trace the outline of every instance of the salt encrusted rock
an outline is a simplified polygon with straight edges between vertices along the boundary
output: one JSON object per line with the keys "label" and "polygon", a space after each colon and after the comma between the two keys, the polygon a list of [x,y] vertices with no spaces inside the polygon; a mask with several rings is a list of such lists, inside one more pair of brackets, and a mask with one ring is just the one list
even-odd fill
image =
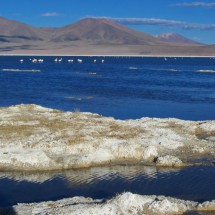
{"label": "salt encrusted rock", "polygon": [[174,156],[167,155],[163,157],[158,157],[156,161],[156,165],[161,166],[178,167],[183,166],[183,162],[178,158]]}
{"label": "salt encrusted rock", "polygon": [[190,201],[186,201],[178,199],[168,197],[160,196],[145,196],[134,194],[128,192],[119,195],[107,201],[99,200],[94,200],[90,198],[78,197],[71,198],[54,201],[43,202],[39,203],[25,204],[19,204],[13,207],[14,211],[17,215],[28,215],[33,214],[42,215],[46,215],[50,214],[55,215],[95,215],[138,215],[142,214],[153,215],[170,215],[183,214],[189,211],[205,210],[207,211],[214,210],[215,201],[207,202],[200,204],[196,202]]}
{"label": "salt encrusted rock", "polygon": [[[0,108],[0,168],[14,170],[49,170],[79,168],[127,162],[145,162],[158,165],[167,166],[179,166],[187,164],[180,162],[188,157],[191,161],[193,156],[198,157],[210,154],[214,160],[215,148],[214,142],[215,134],[215,121],[196,122],[173,119],[144,118],[136,120],[116,120],[112,118],[104,117],[92,113],[66,112],[50,109],[35,105],[17,105],[6,108]],[[162,155],[169,155],[173,157],[158,157]],[[156,163],[153,162],[158,158]]]}
{"label": "salt encrusted rock", "polygon": [[143,159],[153,161],[158,155],[157,148],[154,146],[150,146],[146,147],[146,148],[143,153]]}
{"label": "salt encrusted rock", "polygon": [[197,146],[192,149],[194,151],[192,152],[203,153],[205,152],[205,149],[202,147]]}
{"label": "salt encrusted rock", "polygon": [[170,200],[166,199],[162,200],[156,200],[149,204],[148,208],[147,208],[149,213],[155,214],[160,215],[158,214],[163,214],[167,215],[172,214],[182,214],[188,210],[188,208],[185,204],[181,203],[179,203],[171,202]]}
{"label": "salt encrusted rock", "polygon": [[214,200],[210,202],[209,201],[203,202],[205,203],[200,204],[197,206],[197,210],[202,211],[206,211],[204,210],[208,211],[207,210],[211,211],[215,211],[215,200]]}

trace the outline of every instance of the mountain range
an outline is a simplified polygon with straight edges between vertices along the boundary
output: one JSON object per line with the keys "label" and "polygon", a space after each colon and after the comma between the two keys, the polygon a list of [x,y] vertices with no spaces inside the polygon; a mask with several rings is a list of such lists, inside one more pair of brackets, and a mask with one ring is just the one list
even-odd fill
{"label": "mountain range", "polygon": [[62,27],[54,28],[41,28],[35,27],[16,21],[0,17],[0,54],[55,54],[88,55],[189,55],[215,55],[215,45],[209,45],[201,44],[177,34],[171,33],[153,36],[145,33],[128,28],[122,25],[106,19],[85,18],[73,24]]}
{"label": "mountain range", "polygon": [[203,44],[193,40],[187,38],[179,34],[173,33],[164,33],[162,34],[156,35],[154,36],[162,41],[169,42],[181,43],[190,44],[196,44],[203,45]]}

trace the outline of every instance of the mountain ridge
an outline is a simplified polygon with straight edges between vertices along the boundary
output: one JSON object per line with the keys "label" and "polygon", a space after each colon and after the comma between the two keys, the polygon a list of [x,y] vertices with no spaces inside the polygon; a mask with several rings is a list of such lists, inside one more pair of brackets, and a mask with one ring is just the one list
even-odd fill
{"label": "mountain ridge", "polygon": [[118,23],[106,19],[86,18],[72,24],[61,27],[49,28],[41,28],[35,27],[16,21],[6,19],[0,16],[0,53],[21,53],[54,54],[84,54],[119,55],[179,55],[215,55],[215,52],[212,46],[204,46],[203,44],[181,43],[164,41],[149,34],[131,29]]}
{"label": "mountain ridge", "polygon": [[190,39],[180,34],[174,33],[163,33],[161,34],[155,35],[155,37],[163,41],[168,42],[182,43],[189,44],[194,44],[203,45],[203,43],[200,43],[196,41]]}
{"label": "mountain ridge", "polygon": [[42,33],[36,28],[21,22],[15,20],[11,20],[0,17],[0,37],[4,37],[10,39],[8,38],[14,39],[18,39],[41,40],[42,38]]}
{"label": "mountain ridge", "polygon": [[108,42],[112,44],[114,43],[121,44],[141,44],[153,42],[158,42],[158,40],[154,38],[150,35],[145,33],[136,31],[125,27],[117,23],[115,23],[109,20],[103,19],[85,18],[75,23],[62,27],[55,29],[55,36],[52,36],[52,41],[56,42],[69,41],[81,40],[102,42],[106,43]]}

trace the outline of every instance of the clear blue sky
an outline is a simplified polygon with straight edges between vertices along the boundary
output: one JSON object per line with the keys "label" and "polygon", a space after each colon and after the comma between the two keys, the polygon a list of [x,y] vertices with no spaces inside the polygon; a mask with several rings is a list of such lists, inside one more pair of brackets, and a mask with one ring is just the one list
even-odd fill
{"label": "clear blue sky", "polygon": [[44,27],[57,27],[67,25],[86,17],[108,17],[127,25],[129,27],[151,34],[156,34],[170,32],[180,33],[192,39],[210,44],[215,44],[215,1],[196,1],[186,0],[182,1],[170,0],[33,0],[1,0],[0,16],[10,19],[16,20],[35,26]]}

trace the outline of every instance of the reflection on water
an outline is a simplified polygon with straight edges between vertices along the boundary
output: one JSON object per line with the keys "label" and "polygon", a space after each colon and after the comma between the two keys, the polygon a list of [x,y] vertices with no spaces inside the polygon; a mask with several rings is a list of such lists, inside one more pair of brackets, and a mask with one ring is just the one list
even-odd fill
{"label": "reflection on water", "polygon": [[203,201],[215,199],[215,193],[213,188],[215,187],[215,167],[192,167],[181,169],[156,169],[155,167],[145,166],[113,166],[111,167],[96,167],[88,169],[50,172],[42,172],[38,173],[32,172],[0,172],[0,206],[8,206],[13,205],[19,202],[32,202],[54,200],[68,197],[81,196],[96,198],[110,198],[121,192],[128,191],[144,195],[163,195],[170,196],[187,200],[192,200],[201,202]]}

